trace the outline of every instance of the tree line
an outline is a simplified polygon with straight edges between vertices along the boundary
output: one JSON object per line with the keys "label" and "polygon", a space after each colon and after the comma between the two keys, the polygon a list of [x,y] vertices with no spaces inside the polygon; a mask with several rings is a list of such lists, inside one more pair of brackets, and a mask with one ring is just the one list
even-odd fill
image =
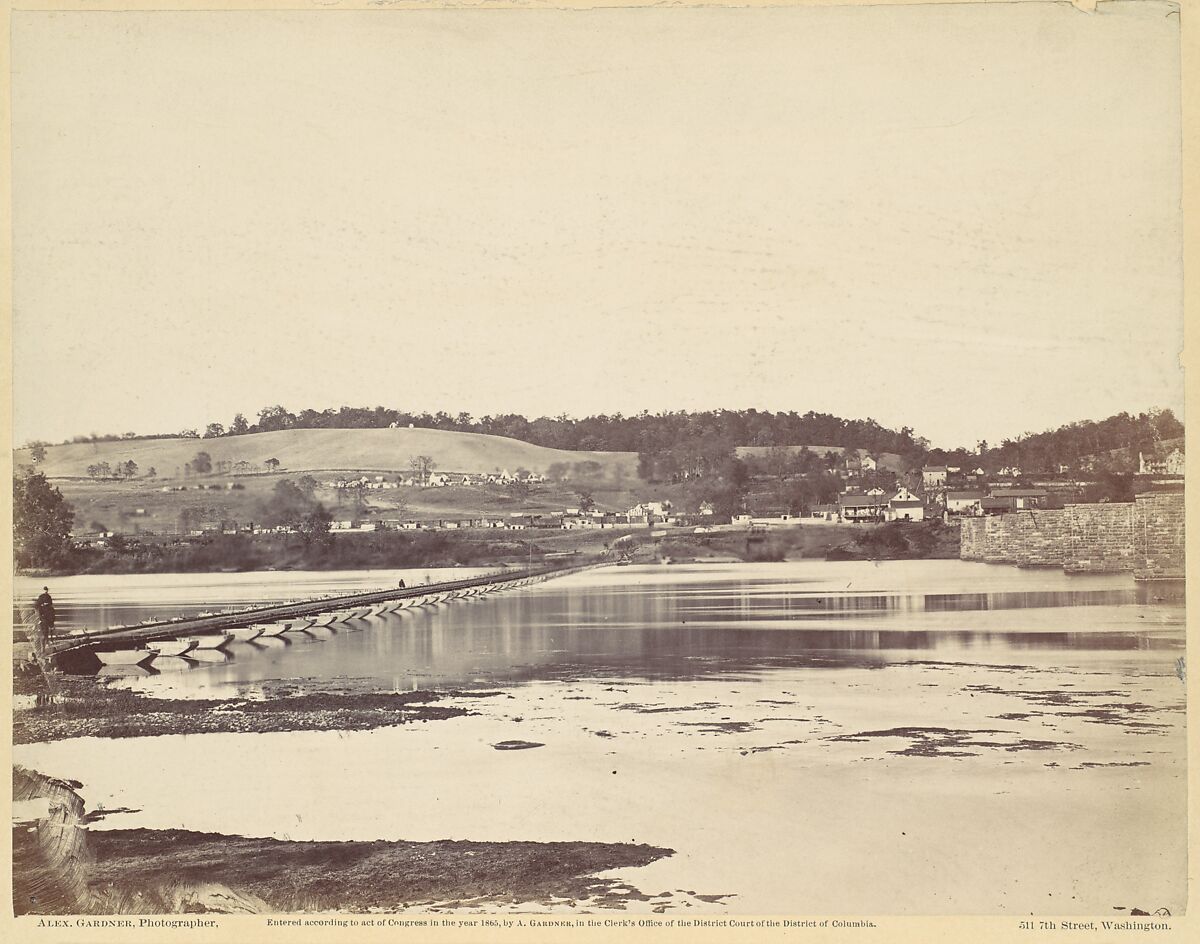
{"label": "tree line", "polygon": [[[253,423],[239,412],[228,425],[213,421],[201,432],[193,428],[170,434],[75,437],[75,442],[174,437],[205,439],[291,429],[369,429],[396,426],[488,434],[564,450],[636,452],[643,457],[642,478],[671,478],[708,474],[728,458],[736,446],[836,446],[863,449],[872,454],[892,453],[912,468],[922,464],[981,465],[988,471],[1014,465],[1033,471],[1052,471],[1057,465],[1097,456],[1103,468],[1107,454],[1123,449],[1135,459],[1137,451],[1152,452],[1160,442],[1183,437],[1183,426],[1169,409],[1137,413],[1123,412],[1102,420],[1073,422],[1045,432],[1029,432],[993,445],[984,440],[954,449],[933,448],[909,426],[891,430],[873,419],[849,419],[818,412],[739,410],[644,412],[635,415],[605,414],[576,418],[565,415],[532,419],[513,413],[475,417],[467,413],[419,413],[378,406],[292,411],[279,404],[262,408]],[[44,443],[29,444],[44,456]]]}
{"label": "tree line", "polygon": [[[578,418],[563,415],[531,419],[519,414],[498,414],[476,418],[467,413],[413,412],[382,407],[341,407],[336,409],[291,411],[280,404],[261,409],[254,423],[239,412],[228,425],[213,421],[202,430],[190,428],[179,432],[139,438],[181,437],[203,439],[291,429],[364,429],[396,427],[413,427],[495,435],[566,450],[639,452],[665,444],[706,437],[721,437],[736,445],[778,445],[808,442],[835,445],[849,445],[904,454],[927,447],[927,443],[914,436],[912,429],[890,430],[873,419],[849,420],[829,414],[740,410],[644,412],[632,416],[603,414]],[[89,442],[119,440],[132,436],[93,436],[71,440]]]}

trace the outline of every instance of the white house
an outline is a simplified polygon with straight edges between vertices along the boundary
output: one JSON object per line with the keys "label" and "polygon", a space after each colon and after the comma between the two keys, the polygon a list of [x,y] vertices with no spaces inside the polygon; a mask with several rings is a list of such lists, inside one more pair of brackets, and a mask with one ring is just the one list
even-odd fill
{"label": "white house", "polygon": [[948,491],[945,496],[946,512],[951,515],[958,515],[977,516],[982,514],[982,500],[985,496],[982,491],[974,490],[966,490],[962,491]]}
{"label": "white house", "polygon": [[1183,475],[1186,467],[1185,454],[1179,448],[1175,448],[1162,460],[1152,459],[1148,460],[1139,451],[1139,473],[1144,474],[1158,474]]}
{"label": "white house", "polygon": [[793,526],[797,526],[801,524],[803,520],[801,516],[796,516],[786,513],[778,513],[778,514],[766,516],[752,516],[750,522],[751,526],[757,528],[765,528]]}
{"label": "white house", "polygon": [[873,472],[878,470],[877,461],[872,457],[868,455],[863,455],[860,460],[861,468],[864,472]]}
{"label": "white house", "polygon": [[655,501],[651,502],[641,502],[629,510],[628,514],[631,516],[641,517],[649,515],[664,517],[669,514],[672,508],[672,503],[669,501]]}
{"label": "white house", "polygon": [[888,517],[892,520],[901,520],[922,521],[924,517],[924,507],[923,502],[906,488],[902,487],[891,499],[888,504]]}
{"label": "white house", "polygon": [[922,479],[923,483],[926,488],[934,488],[945,485],[947,479],[948,471],[946,467],[940,466],[926,467],[922,469]]}

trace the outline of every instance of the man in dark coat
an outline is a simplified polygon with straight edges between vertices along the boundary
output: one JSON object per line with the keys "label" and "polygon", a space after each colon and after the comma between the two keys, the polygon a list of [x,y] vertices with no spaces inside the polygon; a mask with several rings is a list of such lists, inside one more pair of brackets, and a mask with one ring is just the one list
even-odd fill
{"label": "man in dark coat", "polygon": [[44,638],[48,638],[53,631],[56,619],[56,614],[54,604],[47,587],[43,587],[43,593],[34,601],[40,625]]}

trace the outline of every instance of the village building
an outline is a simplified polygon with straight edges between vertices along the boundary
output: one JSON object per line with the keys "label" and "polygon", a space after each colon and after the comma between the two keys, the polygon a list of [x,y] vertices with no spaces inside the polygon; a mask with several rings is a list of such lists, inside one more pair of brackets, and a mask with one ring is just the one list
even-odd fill
{"label": "village building", "polygon": [[800,516],[796,516],[783,511],[772,511],[757,515],[751,515],[749,525],[753,528],[774,528],[800,525],[802,520]]}
{"label": "village building", "polygon": [[839,514],[837,504],[818,504],[810,507],[809,517],[813,519],[828,521],[837,521]]}
{"label": "village building", "polygon": [[663,518],[667,516],[672,510],[672,503],[669,501],[660,501],[640,502],[628,511],[629,517],[645,517],[652,516]]}
{"label": "village building", "polygon": [[924,520],[924,502],[906,488],[902,487],[889,501],[887,515],[890,520],[903,520],[920,521]]}
{"label": "village building", "polygon": [[948,469],[943,466],[935,466],[922,468],[922,483],[927,488],[937,488],[945,485],[948,477]]}
{"label": "village building", "polygon": [[1003,500],[1011,502],[1011,510],[1023,510],[1044,507],[1049,493],[1042,489],[1003,488],[1005,489],[993,489],[988,498]]}
{"label": "village building", "polygon": [[970,516],[977,516],[982,514],[982,500],[986,497],[984,492],[979,490],[968,490],[956,491],[952,490],[945,493],[945,510],[948,515],[955,516],[961,515]]}
{"label": "village building", "polygon": [[853,523],[873,523],[882,522],[886,516],[889,503],[881,496],[874,496],[846,494],[839,498],[839,515],[842,520]]}
{"label": "village building", "polygon": [[1178,475],[1183,475],[1186,467],[1185,453],[1180,449],[1175,447],[1166,457],[1159,459],[1148,459],[1139,451],[1139,474]]}

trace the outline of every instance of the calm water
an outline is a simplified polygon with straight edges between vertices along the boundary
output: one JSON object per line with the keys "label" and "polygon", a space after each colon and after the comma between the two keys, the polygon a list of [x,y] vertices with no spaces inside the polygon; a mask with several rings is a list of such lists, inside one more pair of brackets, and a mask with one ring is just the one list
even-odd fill
{"label": "calm water", "polygon": [[[1146,662],[1138,653],[1181,648],[1183,612],[1179,605],[1147,596],[1127,575],[1068,575],[956,561],[910,561],[666,566],[604,568],[497,595],[412,610],[351,624],[336,634],[303,635],[234,646],[211,662],[161,660],[145,674],[145,688],[187,694],[283,679],[392,689],[422,687],[454,688],[580,675],[688,679],[788,666],[875,666],[921,659],[1003,661],[1020,652],[1022,659],[1056,664],[1085,652],[1135,667]],[[456,568],[451,571],[117,577],[84,577],[58,581],[53,588],[67,626],[94,626],[195,613],[246,604],[369,589],[477,573]]]}
{"label": "calm water", "polygon": [[29,605],[48,584],[55,602],[58,627],[65,631],[87,628],[91,630],[249,606],[392,588],[403,578],[408,586],[467,578],[490,572],[483,568],[426,568],[387,570],[301,572],[266,572],[225,574],[88,575],[65,578],[16,578],[14,589],[16,603]]}

